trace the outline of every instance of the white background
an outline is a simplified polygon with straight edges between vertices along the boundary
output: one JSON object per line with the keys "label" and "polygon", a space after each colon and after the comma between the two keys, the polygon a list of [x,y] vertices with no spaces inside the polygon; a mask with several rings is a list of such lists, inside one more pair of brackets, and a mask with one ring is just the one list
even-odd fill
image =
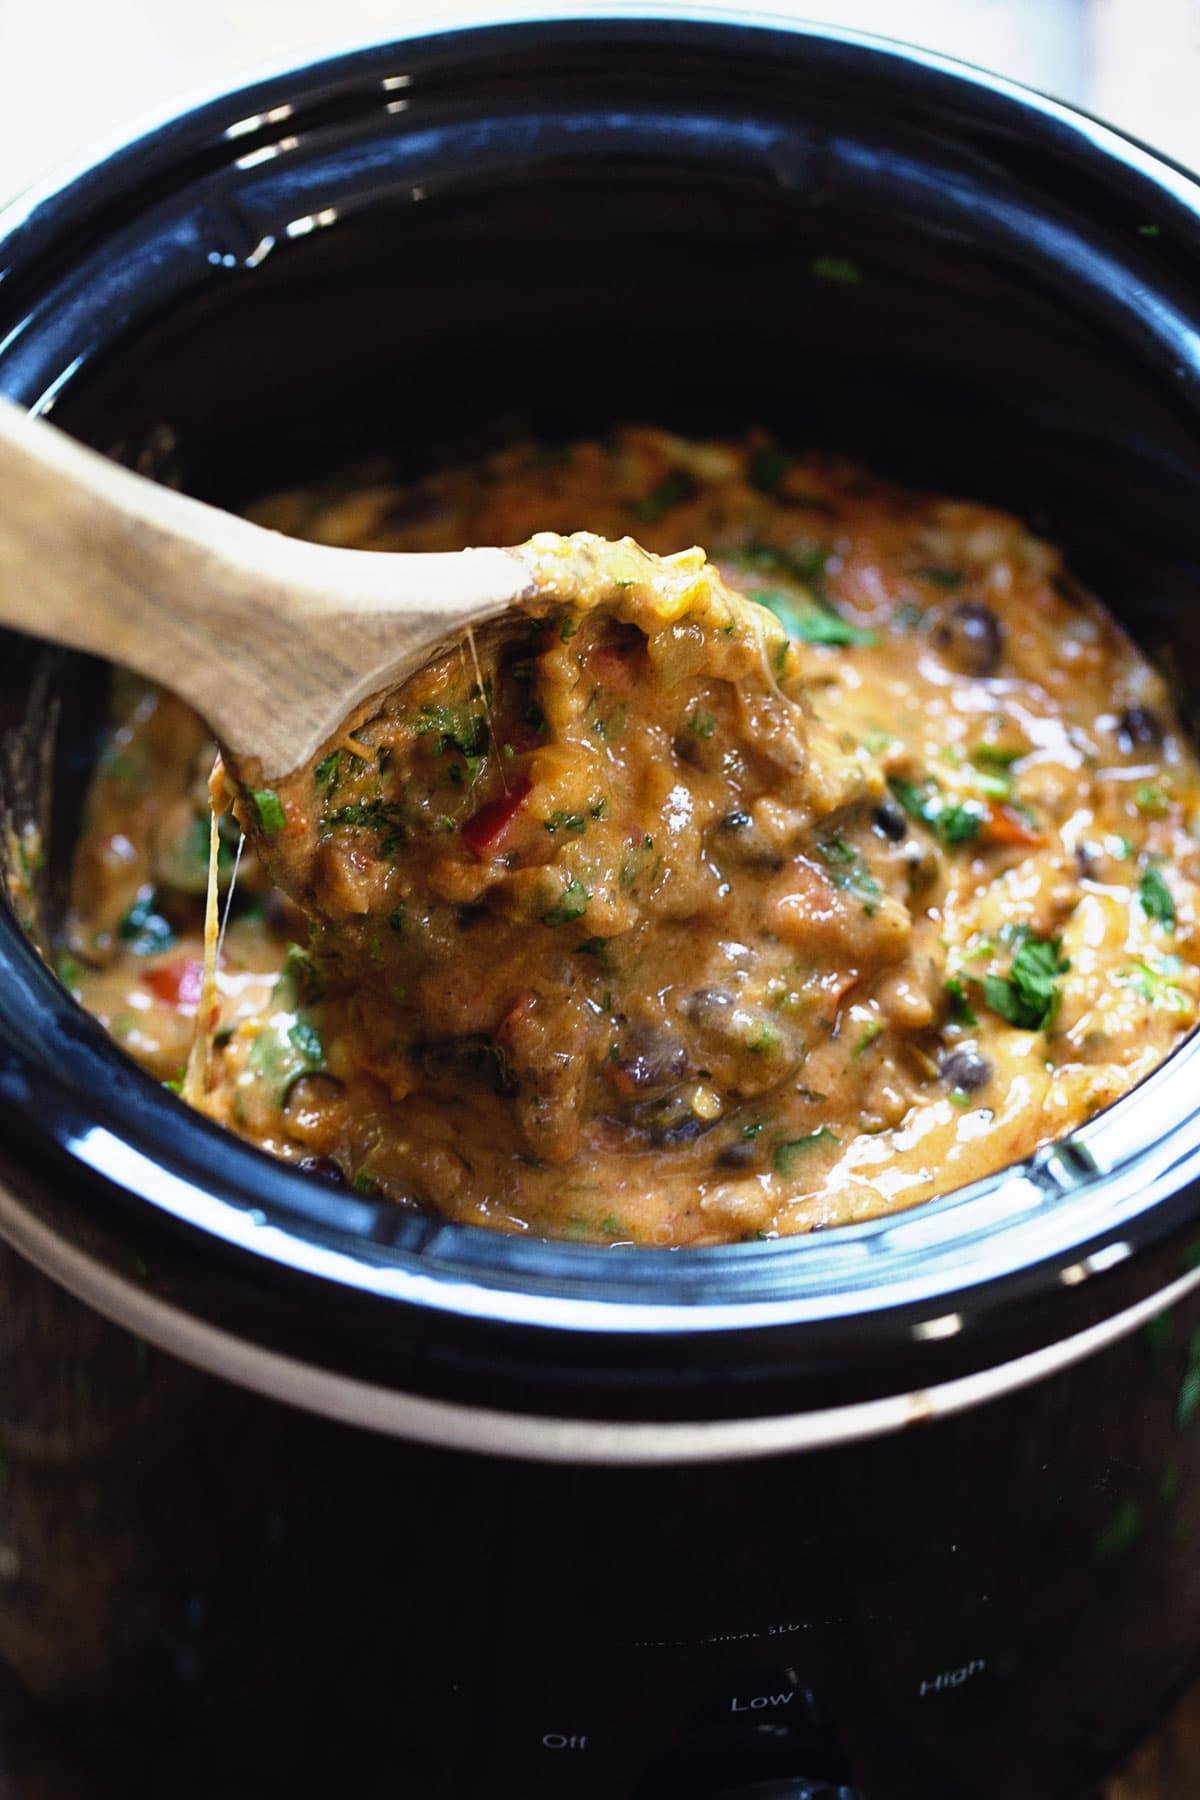
{"label": "white background", "polygon": [[[126,131],[173,103],[244,79],[261,69],[331,45],[399,34],[412,19],[451,19],[461,12],[521,10],[522,0],[448,6],[441,0],[185,0],[0,0],[0,199],[106,138]],[[798,13],[936,47],[1086,106],[1200,169],[1200,0],[808,0],[762,0],[749,11]],[[566,0],[557,11],[579,10]]]}

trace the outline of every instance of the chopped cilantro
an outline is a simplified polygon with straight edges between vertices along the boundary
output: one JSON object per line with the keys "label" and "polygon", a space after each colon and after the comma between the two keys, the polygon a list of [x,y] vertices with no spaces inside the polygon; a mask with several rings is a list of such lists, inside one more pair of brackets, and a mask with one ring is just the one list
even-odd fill
{"label": "chopped cilantro", "polygon": [[400,900],[389,916],[388,921],[390,929],[398,935],[405,931],[407,919],[407,904]]}
{"label": "chopped cilantro", "polygon": [[753,590],[750,597],[773,612],[791,636],[809,644],[836,647],[871,647],[877,642],[877,633],[853,624],[828,608],[812,602],[806,605],[797,595],[775,589]]}
{"label": "chopped cilantro", "polygon": [[144,889],[118,924],[118,935],[136,955],[151,955],[171,948],[176,942],[175,934],[168,920],[156,911],[156,895],[153,889]]}
{"label": "chopped cilantro", "polygon": [[392,856],[404,841],[407,835],[403,812],[399,805],[375,800],[348,804],[323,818],[323,826],[329,828],[344,825],[373,831],[378,834],[380,854],[386,857]]}
{"label": "chopped cilantro", "polygon": [[1168,810],[1169,804],[1168,795],[1160,785],[1153,783],[1141,783],[1136,786],[1134,793],[1134,804],[1138,811],[1145,815],[1155,817],[1163,816]]}
{"label": "chopped cilantro", "polygon": [[695,497],[698,491],[694,477],[686,470],[680,469],[671,472],[647,495],[638,500],[634,509],[641,520],[650,523],[660,522],[675,506]]}
{"label": "chopped cilantro", "polygon": [[775,1171],[781,1175],[787,1176],[791,1173],[794,1165],[805,1153],[824,1143],[838,1143],[837,1135],[827,1126],[822,1126],[796,1139],[782,1142],[775,1148],[772,1160]]}
{"label": "chopped cilantro", "polygon": [[952,1023],[971,1028],[977,1024],[977,1018],[970,1005],[967,995],[966,987],[961,977],[954,976],[947,979],[944,985],[949,1005],[949,1016]]}
{"label": "chopped cilantro", "polygon": [[861,1056],[878,1038],[882,1034],[884,1027],[880,1020],[874,1019],[867,1022],[854,1045],[852,1053],[854,1058]]}
{"label": "chopped cilantro", "polygon": [[276,793],[271,789],[251,790],[251,796],[261,829],[268,836],[275,836],[285,827],[286,819],[283,807]]}
{"label": "chopped cilantro", "polygon": [[1061,1000],[1061,990],[1056,979],[1069,968],[1069,962],[1061,956],[1061,938],[1041,939],[1023,926],[1014,935],[1015,950],[1008,977],[987,976],[983,983],[984,999],[989,1008],[1016,1028],[1033,1031],[1048,1029],[1053,1021]]}
{"label": "chopped cilantro", "polygon": [[586,820],[582,814],[556,810],[543,821],[544,829],[552,836],[561,831],[565,834],[579,835],[586,831]]}
{"label": "chopped cilantro", "polygon": [[1006,770],[1029,753],[1026,747],[1014,748],[986,742],[978,743],[971,751],[971,761],[978,766]]}
{"label": "chopped cilantro", "polygon": [[592,804],[589,810],[590,817],[596,820],[601,820],[606,817],[608,804],[607,797],[602,797]]}
{"label": "chopped cilantro", "polygon": [[688,729],[691,734],[702,739],[708,739],[712,737],[716,727],[716,720],[714,715],[702,708],[697,707],[688,720]]}
{"label": "chopped cilantro", "polygon": [[865,912],[871,917],[876,912],[881,889],[861,854],[846,842],[839,832],[817,842],[817,853],[829,872],[829,878],[838,889],[846,891],[863,902]]}
{"label": "chopped cilantro", "polygon": [[322,786],[332,785],[337,777],[340,760],[340,752],[335,750],[316,764],[314,771],[314,778],[317,785]]}
{"label": "chopped cilantro", "polygon": [[465,756],[483,755],[487,748],[487,721],[485,713],[472,711],[465,706],[442,705],[424,705],[420,708],[415,728],[419,736],[441,738],[434,754],[441,755],[453,747]]}
{"label": "chopped cilantro", "polygon": [[1131,987],[1148,1005],[1165,1010],[1178,1012],[1187,1010],[1188,1002],[1183,992],[1173,984],[1173,978],[1180,974],[1183,964],[1177,956],[1163,956],[1155,963],[1138,958],[1114,977],[1119,983]]}
{"label": "chopped cilantro", "polygon": [[558,901],[542,917],[542,922],[549,926],[557,926],[571,922],[583,916],[586,912],[590,898],[589,890],[575,878],[571,877]]}
{"label": "chopped cilantro", "polygon": [[950,801],[935,784],[928,782],[919,784],[893,777],[888,782],[894,796],[911,818],[928,826],[941,841],[950,846],[970,841],[977,837],[987,812],[980,803],[970,800],[962,802]]}
{"label": "chopped cilantro", "polygon": [[1144,913],[1150,919],[1173,929],[1176,923],[1176,911],[1173,897],[1158,867],[1150,863],[1142,872],[1138,887],[1138,899]]}
{"label": "chopped cilantro", "polygon": [[794,581],[807,587],[819,584],[823,579],[829,559],[828,553],[822,546],[809,544],[787,550],[758,541],[751,541],[735,550],[722,553],[723,559],[748,572]]}
{"label": "chopped cilantro", "polygon": [[560,641],[566,642],[576,635],[578,630],[578,621],[569,614],[564,617],[560,629]]}
{"label": "chopped cilantro", "polygon": [[377,1179],[364,1170],[358,1170],[351,1179],[351,1187],[357,1192],[369,1197],[377,1196],[381,1191],[380,1184]]}

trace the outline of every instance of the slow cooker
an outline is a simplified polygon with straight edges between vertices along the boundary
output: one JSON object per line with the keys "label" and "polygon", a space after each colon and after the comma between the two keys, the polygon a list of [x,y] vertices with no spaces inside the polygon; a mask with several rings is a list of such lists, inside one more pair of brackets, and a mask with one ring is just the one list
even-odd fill
{"label": "slow cooker", "polygon": [[[138,1070],[58,986],[35,940],[51,938],[107,694],[107,669],[7,635],[3,644],[5,838],[37,821],[45,848],[0,915],[0,1785],[15,1795],[240,1800],[348,1793],[360,1800],[670,1800],[1010,1800],[1083,1796],[1155,1720],[1200,1657],[1200,1057],[1193,1039],[1132,1094],[1028,1163],[906,1214],[803,1238],[687,1252],[605,1249],[492,1234],[406,1213],[272,1162],[195,1115]],[[333,56],[175,116],[0,218],[0,389],[116,457],[227,505],[378,451],[414,469],[517,428],[592,430],[631,417],[697,430],[765,422],[791,441],[840,448],[901,479],[1010,505],[1044,531],[1194,698],[1199,692],[1200,187],[1182,171],[1095,121],[996,78],[850,32],[669,9],[451,26]]]}

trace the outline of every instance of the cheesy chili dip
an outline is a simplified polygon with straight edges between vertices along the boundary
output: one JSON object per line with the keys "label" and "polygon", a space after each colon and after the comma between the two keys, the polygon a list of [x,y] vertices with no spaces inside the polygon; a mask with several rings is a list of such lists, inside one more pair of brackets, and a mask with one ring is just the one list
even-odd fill
{"label": "cheesy chili dip", "polygon": [[309,767],[275,787],[238,791],[217,771],[216,869],[225,926],[206,982],[204,944],[214,744],[179,700],[123,674],[78,853],[61,977],[134,1058],[208,1114],[272,1154],[373,1196],[502,1229],[620,1244],[700,1245],[842,1225],[921,1201],[1007,1164],[1074,1127],[1146,1075],[1195,1023],[1200,984],[1200,786],[1161,680],[1050,547],[1002,512],[889,485],[839,461],[790,454],[766,436],[702,443],[634,427],[597,442],[520,446],[410,486],[371,476],[273,497],[253,510],[260,523],[324,543],[392,551],[528,542],[540,576],[531,616],[479,633],[358,714]]}

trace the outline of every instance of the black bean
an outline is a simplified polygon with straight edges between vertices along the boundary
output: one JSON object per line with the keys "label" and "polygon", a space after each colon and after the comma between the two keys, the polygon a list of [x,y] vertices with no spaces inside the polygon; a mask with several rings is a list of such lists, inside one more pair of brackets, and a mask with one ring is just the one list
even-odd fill
{"label": "black bean", "polygon": [[656,1027],[636,1024],[624,1034],[620,1055],[615,1064],[627,1083],[640,1093],[676,1081],[687,1072],[689,1059],[686,1047],[680,1040]]}
{"label": "black bean", "polygon": [[1152,749],[1161,747],[1164,735],[1163,725],[1155,712],[1150,708],[1140,705],[1131,705],[1123,710],[1118,721],[1117,734],[1120,745],[1126,752],[1138,749]]}
{"label": "black bean", "polygon": [[983,1086],[991,1079],[993,1072],[992,1064],[972,1045],[964,1044],[951,1051],[942,1062],[940,1070],[941,1077],[950,1087],[970,1093]]}
{"label": "black bean", "polygon": [[979,602],[967,601],[956,606],[944,615],[934,634],[935,642],[946,660],[969,675],[983,677],[993,674],[1000,663],[1003,650],[1003,631],[999,620],[991,608]]}
{"label": "black bean", "polygon": [[692,993],[683,1001],[682,1010],[687,1017],[703,1027],[722,1029],[734,1005],[734,997],[728,991],[716,988],[703,988]]}
{"label": "black bean", "polygon": [[331,1185],[338,1186],[346,1186],[346,1177],[340,1166],[331,1157],[319,1155],[309,1155],[300,1159],[296,1166],[302,1171]]}
{"label": "black bean", "polygon": [[742,1139],[733,1142],[722,1149],[716,1160],[716,1166],[726,1168],[745,1168],[754,1164],[758,1159],[758,1151],[753,1141]]}
{"label": "black bean", "polygon": [[652,1128],[650,1134],[651,1140],[654,1144],[665,1145],[676,1145],[693,1141],[711,1128],[710,1124],[691,1114],[675,1123]]}
{"label": "black bean", "polygon": [[907,823],[903,810],[893,801],[889,799],[881,803],[875,810],[873,816],[874,827],[885,838],[894,843],[902,842],[907,834]]}
{"label": "black bean", "polygon": [[1074,855],[1075,865],[1078,876],[1084,880],[1096,880],[1099,875],[1097,847],[1082,841],[1076,845]]}

